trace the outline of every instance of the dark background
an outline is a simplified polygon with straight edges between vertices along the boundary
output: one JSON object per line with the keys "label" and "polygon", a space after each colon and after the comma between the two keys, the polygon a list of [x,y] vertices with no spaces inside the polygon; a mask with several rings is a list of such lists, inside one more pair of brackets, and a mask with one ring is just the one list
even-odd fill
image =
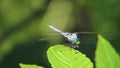
{"label": "dark background", "polygon": [[[120,19],[120,0],[0,0],[0,68],[19,68],[19,63],[30,64],[34,64],[43,66],[47,68],[50,68],[50,65],[48,61],[46,52],[49,47],[54,45],[57,44],[62,44],[62,43],[64,39],[59,38],[59,37],[50,30],[47,26],[49,24],[54,26],[58,28],[63,31],[72,32],[82,32],[80,31],[89,32],[97,32],[99,33],[107,39],[112,44],[116,51],[120,54],[120,36],[119,38],[120,33],[119,29],[120,29],[119,23]],[[81,44],[79,49],[78,47],[78,50],[85,54],[94,62],[94,58],[96,45],[97,41],[97,34],[92,35],[84,34],[78,36],[81,40]],[[38,40],[46,37],[47,38],[50,36],[54,38],[50,40],[40,41]]]}

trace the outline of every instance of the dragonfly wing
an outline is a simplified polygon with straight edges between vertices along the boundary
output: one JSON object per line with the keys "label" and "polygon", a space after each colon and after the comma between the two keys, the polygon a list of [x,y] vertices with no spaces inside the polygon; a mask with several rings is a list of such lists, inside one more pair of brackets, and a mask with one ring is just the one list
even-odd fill
{"label": "dragonfly wing", "polygon": [[102,32],[75,32],[73,33],[80,34],[98,34]]}
{"label": "dragonfly wing", "polygon": [[48,36],[42,37],[39,39],[37,40],[40,41],[49,41],[56,40],[60,38],[64,38],[63,37],[62,35],[55,35],[51,36]]}
{"label": "dragonfly wing", "polygon": [[52,39],[50,38],[42,38],[38,39],[38,41],[44,41]]}

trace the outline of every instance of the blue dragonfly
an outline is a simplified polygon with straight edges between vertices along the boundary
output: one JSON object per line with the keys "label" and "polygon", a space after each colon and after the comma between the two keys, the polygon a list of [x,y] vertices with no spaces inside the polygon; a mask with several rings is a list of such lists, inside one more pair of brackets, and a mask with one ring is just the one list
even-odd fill
{"label": "blue dragonfly", "polygon": [[[81,43],[80,39],[78,37],[79,34],[97,34],[97,32],[74,32],[72,33],[68,32],[64,32],[51,25],[48,25],[48,29],[49,28],[54,31],[58,33],[62,36],[66,38],[68,41],[72,43],[72,46],[69,46],[73,48],[78,48]],[[44,39],[39,39],[39,41],[43,40]]]}

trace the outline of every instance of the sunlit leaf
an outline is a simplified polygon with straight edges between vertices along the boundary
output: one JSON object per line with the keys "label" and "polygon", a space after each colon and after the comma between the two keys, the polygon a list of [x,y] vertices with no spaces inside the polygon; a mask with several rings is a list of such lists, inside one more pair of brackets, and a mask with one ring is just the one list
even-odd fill
{"label": "sunlit leaf", "polygon": [[45,67],[35,65],[33,64],[34,65],[28,64],[24,64],[20,63],[20,67],[23,68],[43,68]]}
{"label": "sunlit leaf", "polygon": [[119,56],[110,43],[100,35],[98,35],[98,41],[96,53],[96,59],[95,57],[96,61],[96,67],[99,68],[120,68],[120,57]]}
{"label": "sunlit leaf", "polygon": [[55,45],[57,46],[50,47],[47,52],[47,54],[49,61],[51,64],[52,68],[93,68],[93,64],[92,63],[89,59],[90,58],[88,58],[83,54],[80,52],[78,52],[78,51],[68,47],[61,45]]}

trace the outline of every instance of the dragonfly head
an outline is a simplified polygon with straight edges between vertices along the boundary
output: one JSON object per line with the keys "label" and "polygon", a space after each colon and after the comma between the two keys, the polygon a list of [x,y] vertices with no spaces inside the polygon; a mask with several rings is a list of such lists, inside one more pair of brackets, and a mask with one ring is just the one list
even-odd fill
{"label": "dragonfly head", "polygon": [[78,39],[73,43],[76,45],[80,45],[80,40]]}

